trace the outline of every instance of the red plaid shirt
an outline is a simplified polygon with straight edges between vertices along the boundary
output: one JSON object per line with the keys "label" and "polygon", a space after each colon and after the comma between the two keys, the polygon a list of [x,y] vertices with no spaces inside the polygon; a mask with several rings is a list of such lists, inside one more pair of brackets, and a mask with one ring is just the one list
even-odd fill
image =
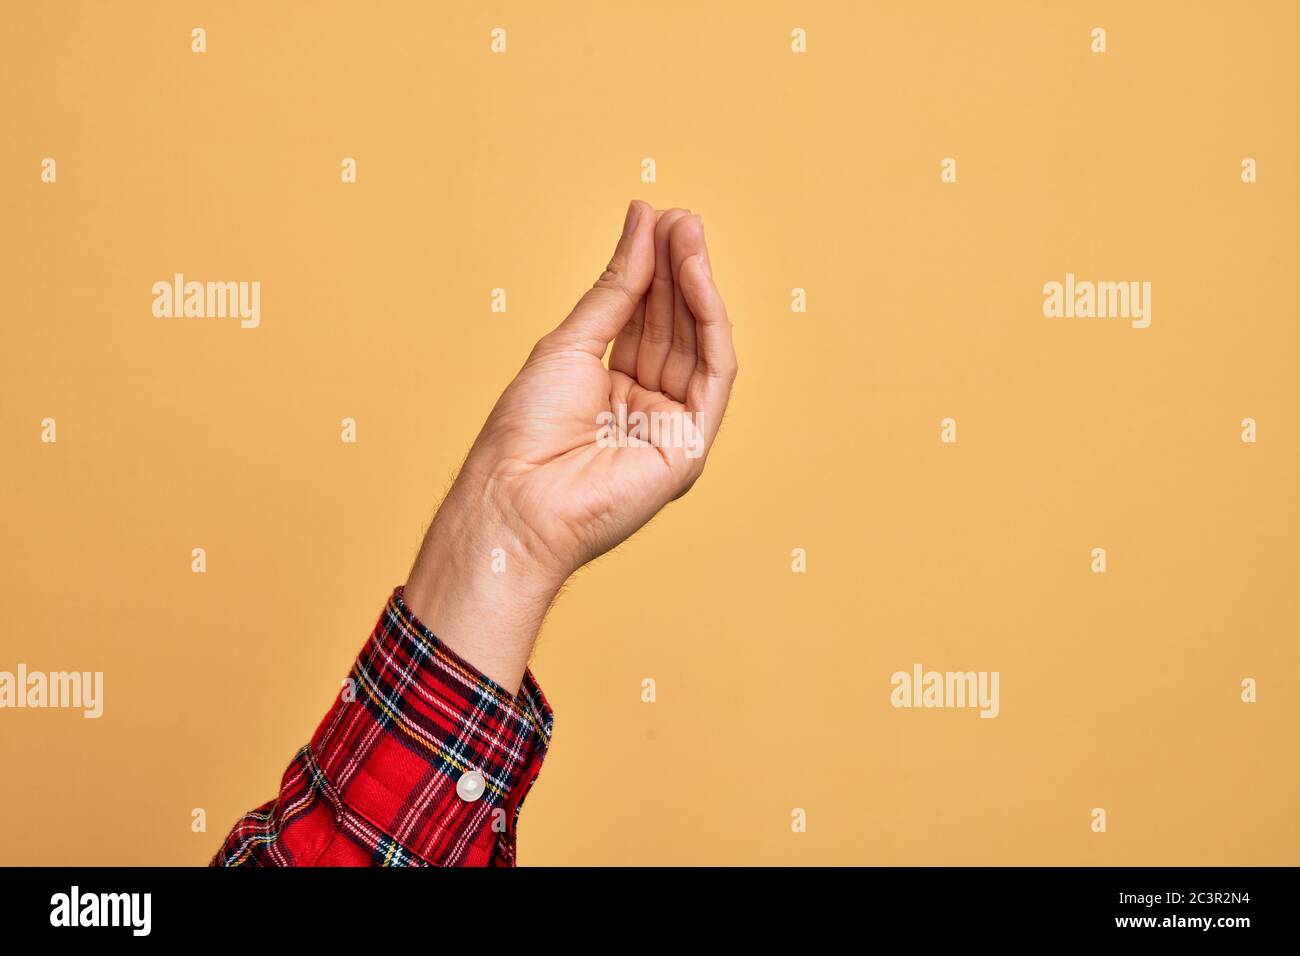
{"label": "red plaid shirt", "polygon": [[234,827],[212,861],[212,866],[515,866],[516,828],[522,803],[538,775],[551,738],[553,715],[531,672],[526,673],[519,693],[513,697],[446,647],[410,611],[397,587],[333,706],[283,775],[278,798],[246,814]]}

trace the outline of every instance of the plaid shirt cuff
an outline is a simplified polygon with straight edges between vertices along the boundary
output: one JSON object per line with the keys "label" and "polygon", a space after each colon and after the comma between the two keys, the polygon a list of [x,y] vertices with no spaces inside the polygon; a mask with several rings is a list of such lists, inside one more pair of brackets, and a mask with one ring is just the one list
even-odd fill
{"label": "plaid shirt cuff", "polygon": [[395,590],[330,712],[285,774],[279,799],[250,813],[235,827],[213,864],[314,865],[514,865],[518,813],[539,772],[551,739],[553,715],[531,672],[526,673],[519,694],[512,696],[445,646],[405,605],[400,587]]}

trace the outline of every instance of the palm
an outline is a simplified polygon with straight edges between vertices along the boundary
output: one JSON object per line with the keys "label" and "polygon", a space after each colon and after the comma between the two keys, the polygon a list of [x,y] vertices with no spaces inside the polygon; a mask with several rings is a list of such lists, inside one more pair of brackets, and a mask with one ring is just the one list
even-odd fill
{"label": "palm", "polygon": [[574,548],[584,561],[608,549],[643,524],[675,495],[690,462],[682,448],[618,447],[598,442],[600,414],[606,412],[618,417],[620,403],[626,407],[626,415],[686,411],[683,405],[663,393],[646,389],[626,374],[607,369],[597,357],[577,350],[552,354],[530,361],[503,395],[483,432],[502,459],[500,474],[517,517],[543,539],[565,549]]}

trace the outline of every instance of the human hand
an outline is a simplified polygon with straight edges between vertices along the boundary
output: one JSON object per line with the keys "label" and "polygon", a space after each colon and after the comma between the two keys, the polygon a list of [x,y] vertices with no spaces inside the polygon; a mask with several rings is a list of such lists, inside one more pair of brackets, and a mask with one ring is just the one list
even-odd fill
{"label": "human hand", "polygon": [[[539,341],[490,414],[430,531],[406,589],[407,603],[444,641],[511,691],[519,684],[535,634],[554,594],[574,570],[628,538],[667,503],[685,493],[699,477],[719,427],[737,371],[729,320],[712,277],[701,218],[679,208],[660,213],[638,200],[629,207],[622,235],[609,265],[564,321]],[[495,576],[489,570],[493,549],[502,549],[507,569]],[[608,369],[601,361],[613,340]]]}

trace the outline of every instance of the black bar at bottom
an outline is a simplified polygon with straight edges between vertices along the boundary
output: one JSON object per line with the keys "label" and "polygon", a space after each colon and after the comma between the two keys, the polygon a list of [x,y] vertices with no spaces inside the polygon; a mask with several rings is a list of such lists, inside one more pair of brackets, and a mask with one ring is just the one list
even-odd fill
{"label": "black bar at bottom", "polygon": [[246,941],[287,932],[299,941],[381,943],[389,932],[427,934],[430,949],[455,946],[462,933],[492,947],[528,945],[536,937],[612,942],[670,930],[734,940],[774,934],[845,929],[864,942],[898,931],[922,940],[1032,940],[1130,936],[1138,940],[1209,940],[1228,945],[1260,931],[1270,935],[1294,928],[1295,868],[986,868],[936,869],[818,868],[523,868],[516,870],[249,870],[54,867],[0,869],[0,917],[6,938],[77,936],[82,943],[118,938],[231,941],[226,932]]}

